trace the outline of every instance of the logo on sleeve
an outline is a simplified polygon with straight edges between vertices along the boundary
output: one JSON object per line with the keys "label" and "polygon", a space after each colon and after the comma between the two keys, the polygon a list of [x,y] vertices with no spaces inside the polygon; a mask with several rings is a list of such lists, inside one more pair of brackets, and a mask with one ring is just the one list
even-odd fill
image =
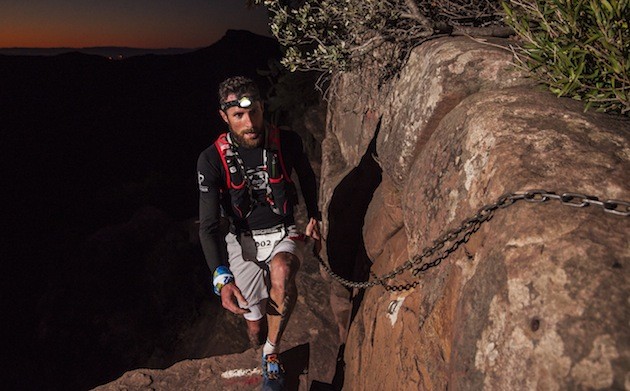
{"label": "logo on sleeve", "polygon": [[198,170],[198,178],[199,190],[202,192],[208,192],[209,190],[208,186],[203,185],[203,182],[205,179],[204,175],[200,172]]}

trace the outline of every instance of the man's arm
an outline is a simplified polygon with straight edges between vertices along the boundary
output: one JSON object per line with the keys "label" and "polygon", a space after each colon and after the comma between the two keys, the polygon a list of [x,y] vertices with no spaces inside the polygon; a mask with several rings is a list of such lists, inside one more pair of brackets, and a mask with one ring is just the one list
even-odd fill
{"label": "man's arm", "polygon": [[313,249],[315,255],[318,255],[321,249],[321,238],[319,222],[321,219],[321,214],[318,205],[318,198],[316,177],[308,159],[308,157],[304,150],[301,138],[296,134],[297,137],[294,167],[298,176],[301,190],[305,203],[309,220],[304,233],[315,240],[315,245]]}
{"label": "man's arm", "polygon": [[[219,266],[227,266],[225,244],[220,227],[220,184],[221,177],[219,169],[211,164],[209,156],[212,149],[203,152],[198,159],[197,168],[198,181],[200,194],[199,207],[199,219],[200,223],[199,232],[200,240],[207,264],[214,276]],[[242,314],[250,312],[239,307],[238,302],[248,305],[232,278],[232,281],[222,285],[217,293],[221,296],[222,306],[235,314]]]}
{"label": "man's arm", "polygon": [[219,198],[220,192],[218,183],[220,176],[215,167],[210,164],[208,156],[208,149],[199,156],[197,164],[197,170],[199,189],[199,234],[200,240],[207,264],[211,272],[224,263],[223,239],[220,230],[220,203]]}
{"label": "man's arm", "polygon": [[307,214],[310,219],[321,220],[321,214],[318,207],[318,198],[316,177],[308,159],[307,155],[304,151],[302,140],[297,133],[292,133],[295,135],[294,168],[298,176],[300,186],[301,190],[307,210]]}

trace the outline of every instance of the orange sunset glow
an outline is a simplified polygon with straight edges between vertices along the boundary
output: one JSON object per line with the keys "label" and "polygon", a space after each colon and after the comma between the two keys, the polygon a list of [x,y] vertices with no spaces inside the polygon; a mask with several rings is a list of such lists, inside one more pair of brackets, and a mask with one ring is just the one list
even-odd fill
{"label": "orange sunset glow", "polygon": [[245,1],[233,0],[184,0],[176,2],[164,0],[113,0],[105,2],[86,0],[68,0],[12,1],[0,2],[0,46],[5,48],[22,47],[34,48],[65,47],[119,46],[153,48],[184,47],[193,48],[207,46],[220,38],[227,29],[242,29],[269,36],[266,11],[263,6],[247,10]]}

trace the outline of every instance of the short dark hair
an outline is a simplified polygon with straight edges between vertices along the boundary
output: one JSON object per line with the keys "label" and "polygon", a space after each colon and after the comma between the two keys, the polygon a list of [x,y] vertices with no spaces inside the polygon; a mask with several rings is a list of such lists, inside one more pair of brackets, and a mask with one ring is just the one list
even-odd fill
{"label": "short dark hair", "polygon": [[231,77],[225,80],[219,85],[218,94],[219,102],[220,106],[226,103],[226,99],[230,94],[234,94],[239,98],[243,96],[247,96],[254,99],[260,99],[260,93],[257,85],[249,78],[242,76],[234,76],[236,77]]}

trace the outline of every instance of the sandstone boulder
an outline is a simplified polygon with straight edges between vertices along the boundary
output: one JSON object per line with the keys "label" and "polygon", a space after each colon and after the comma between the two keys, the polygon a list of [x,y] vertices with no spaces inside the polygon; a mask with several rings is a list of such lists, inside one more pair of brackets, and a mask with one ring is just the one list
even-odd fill
{"label": "sandstone boulder", "polygon": [[[574,208],[553,200],[542,203],[517,202],[498,211],[439,265],[417,275],[402,273],[391,284],[417,283],[411,290],[387,291],[380,287],[368,288],[351,323],[345,351],[345,389],[628,389],[630,385],[630,277],[629,219],[608,213],[599,207]],[[329,107],[334,112],[355,102],[368,102],[353,108],[355,129],[375,111],[381,119],[375,153],[384,177],[364,215],[363,240],[375,274],[381,275],[401,265],[445,233],[506,192],[542,189],[630,201],[630,123],[627,119],[583,111],[581,103],[536,90],[522,74],[510,68],[510,53],[495,47],[465,39],[443,39],[418,47],[382,106],[354,97],[347,103],[343,89]],[[348,120],[329,124],[327,139],[340,156],[368,156],[364,133],[354,145],[366,145],[355,152],[349,144]],[[323,205],[327,205],[353,167],[329,161],[338,175],[323,178]],[[358,159],[352,157],[343,163],[359,165]],[[332,112],[329,121],[342,114]]]}

